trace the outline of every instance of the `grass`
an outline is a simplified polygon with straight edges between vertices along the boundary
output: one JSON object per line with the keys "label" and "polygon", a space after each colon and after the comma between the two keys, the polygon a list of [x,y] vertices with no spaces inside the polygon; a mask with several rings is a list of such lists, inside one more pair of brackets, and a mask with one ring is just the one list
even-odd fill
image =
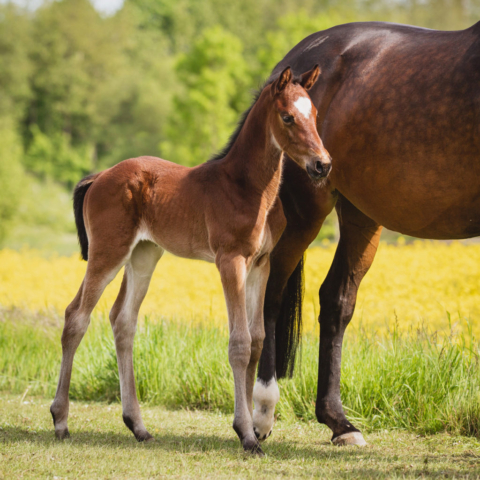
{"label": "grass", "polygon": [[366,435],[368,447],[336,447],[330,444],[327,429],[313,422],[278,421],[272,436],[264,445],[267,457],[260,459],[244,455],[231,427],[232,415],[215,412],[181,410],[173,412],[162,407],[143,406],[143,413],[146,424],[155,436],[155,442],[148,444],[138,444],[122,422],[120,404],[73,402],[70,408],[70,422],[71,438],[63,442],[55,440],[49,410],[50,399],[18,395],[1,395],[0,400],[0,479],[21,478],[79,479],[86,478],[118,479],[129,478],[283,478],[380,479],[455,478],[480,479],[480,442],[472,438],[443,434],[422,436],[401,430],[380,431]]}
{"label": "grass", "polygon": [[[344,405],[350,420],[366,431],[372,432],[384,429],[403,429],[420,434],[443,432],[480,437],[480,390],[479,345],[471,335],[447,336],[429,335],[424,331],[401,335],[395,332],[389,337],[369,337],[365,334],[347,337],[344,349],[341,392]],[[233,380],[227,357],[228,338],[225,332],[217,328],[162,321],[152,322],[148,318],[139,326],[134,351],[138,394],[142,402],[151,405],[161,405],[170,409],[186,408],[207,410],[230,414],[233,410]],[[0,390],[20,394],[28,390],[29,394],[53,397],[57,381],[61,356],[60,341],[60,321],[54,317],[29,317],[18,311],[4,312],[0,325]],[[113,338],[107,319],[96,317],[76,355],[70,393],[73,400],[115,402],[119,400],[119,386]],[[302,360],[293,379],[280,382],[281,400],[277,408],[280,418],[290,421],[314,421],[318,340],[307,335],[303,343]]]}

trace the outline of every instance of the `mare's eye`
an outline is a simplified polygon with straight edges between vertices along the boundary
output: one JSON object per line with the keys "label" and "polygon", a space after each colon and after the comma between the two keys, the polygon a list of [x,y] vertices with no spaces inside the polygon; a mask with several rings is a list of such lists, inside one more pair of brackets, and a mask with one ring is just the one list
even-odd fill
{"label": "mare's eye", "polygon": [[283,121],[286,125],[290,125],[294,123],[294,117],[290,115],[282,115],[282,119]]}

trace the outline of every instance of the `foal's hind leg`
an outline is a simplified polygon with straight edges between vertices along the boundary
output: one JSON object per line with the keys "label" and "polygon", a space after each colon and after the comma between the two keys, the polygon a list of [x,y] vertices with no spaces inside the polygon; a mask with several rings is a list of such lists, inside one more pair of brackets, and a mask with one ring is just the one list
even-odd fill
{"label": "foal's hind leg", "polygon": [[138,313],[142,302],[147,292],[151,278],[157,263],[163,253],[163,249],[150,242],[142,241],[134,248],[130,260],[126,265],[124,276],[120,292],[110,313],[110,319],[114,334],[117,356],[123,412],[123,419],[128,428],[132,431],[138,441],[147,441],[153,438],[144,427],[136,392],[133,363],[133,345],[137,322]]}
{"label": "foal's hind leg", "polygon": [[110,252],[98,252],[98,255],[92,254],[88,264],[85,278],[75,298],[66,310],[64,327],[61,340],[63,353],[59,381],[54,401],[50,409],[52,415],[57,438],[62,439],[69,436],[67,423],[69,408],[69,400],[68,396],[74,355],[89,325],[91,312],[97,303],[105,288],[116,275],[122,266],[124,258],[128,254],[128,250],[119,249],[113,257]]}

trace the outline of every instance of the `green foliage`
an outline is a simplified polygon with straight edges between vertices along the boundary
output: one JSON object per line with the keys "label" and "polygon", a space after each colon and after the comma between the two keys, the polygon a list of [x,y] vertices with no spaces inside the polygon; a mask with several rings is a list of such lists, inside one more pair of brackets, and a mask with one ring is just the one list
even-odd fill
{"label": "green foliage", "polygon": [[21,158],[22,148],[18,137],[12,125],[8,120],[0,118],[0,244],[2,244],[7,234],[11,227],[18,209],[19,200],[22,193],[24,176],[23,169],[21,165]]}
{"label": "green foliage", "polygon": [[8,116],[18,121],[21,117],[22,112],[31,94],[29,82],[29,77],[31,73],[31,63],[28,56],[30,44],[29,31],[30,26],[26,16],[22,15],[10,4],[0,5],[0,116]]}
{"label": "green foliage", "polygon": [[54,179],[67,185],[71,189],[77,181],[88,173],[92,168],[92,148],[89,149],[87,145],[81,145],[75,148],[71,143],[71,137],[67,133],[57,132],[49,136],[41,132],[37,125],[33,125],[32,130],[32,140],[24,160],[26,168],[45,179]]}
{"label": "green foliage", "polygon": [[54,252],[63,255],[71,255],[78,252],[78,244],[72,209],[72,195],[63,186],[52,180],[41,180],[28,174],[23,176],[21,195],[18,202],[18,209],[11,223],[8,235],[2,245],[7,248],[20,249],[26,246],[43,252],[48,255]]}
{"label": "green foliage", "polygon": [[158,145],[164,120],[168,111],[170,96],[169,91],[173,82],[171,68],[172,60],[166,59],[162,46],[162,35],[158,32],[143,32],[138,29],[138,11],[126,7],[114,17],[102,18],[87,0],[52,2],[40,9],[33,20],[31,56],[34,70],[30,78],[33,94],[24,123],[29,127],[25,135],[28,152],[27,166],[31,170],[70,185],[80,179],[83,174],[100,167],[107,167],[129,157],[144,154],[158,154]]}
{"label": "green foliage", "polygon": [[203,162],[226,142],[234,127],[239,115],[248,105],[248,86],[251,81],[247,65],[242,55],[242,45],[239,39],[219,26],[206,30],[194,44],[190,52],[180,57],[176,69],[178,77],[184,88],[173,98],[173,108],[166,130],[167,140],[161,143],[162,154],[167,158],[182,164],[192,166]]}
{"label": "green foliage", "polygon": [[355,17],[352,11],[348,11],[345,7],[349,4],[346,0],[343,8],[329,9],[319,14],[312,16],[306,9],[301,9],[297,12],[285,15],[279,18],[275,28],[267,32],[265,44],[258,52],[259,72],[260,77],[267,77],[276,64],[298,43],[307,36],[319,31],[327,29],[339,24],[346,23],[353,20]]}
{"label": "green foliage", "polygon": [[215,26],[220,26],[240,39],[251,61],[254,61],[258,47],[263,44],[265,32],[275,27],[278,18],[302,8],[316,14],[325,9],[330,2],[326,0],[318,0],[314,2],[310,0],[244,0],[240,2],[227,2],[220,0],[126,0],[128,4],[133,4],[137,6],[142,15],[142,24],[148,29],[163,31],[168,38],[171,51],[175,53],[188,52],[202,32]]}

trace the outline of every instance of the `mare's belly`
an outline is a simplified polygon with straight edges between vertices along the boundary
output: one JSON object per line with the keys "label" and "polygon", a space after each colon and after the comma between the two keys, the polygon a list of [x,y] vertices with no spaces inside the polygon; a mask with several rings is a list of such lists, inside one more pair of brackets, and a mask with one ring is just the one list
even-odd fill
{"label": "mare's belly", "polygon": [[349,185],[346,189],[339,185],[338,190],[360,210],[379,224],[389,229],[404,234],[427,239],[459,239],[480,236],[480,188],[470,188],[467,181],[462,187],[452,182],[452,186],[445,185],[441,189],[419,182],[411,182],[399,183],[394,187],[387,179],[376,183]]}

